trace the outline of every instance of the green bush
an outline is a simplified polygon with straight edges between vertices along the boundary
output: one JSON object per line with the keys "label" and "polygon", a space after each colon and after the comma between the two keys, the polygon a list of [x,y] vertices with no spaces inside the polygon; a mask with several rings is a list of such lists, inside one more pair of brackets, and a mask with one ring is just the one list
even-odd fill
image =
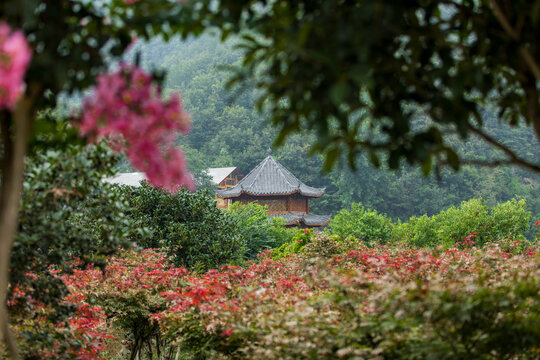
{"label": "green bush", "polygon": [[523,199],[519,200],[513,199],[507,202],[498,204],[490,211],[492,240],[509,239],[523,240],[524,238],[523,233],[526,232],[529,226],[530,213],[526,209],[526,201]]}
{"label": "green bush", "polygon": [[451,207],[435,216],[434,215],[435,226],[437,230],[438,241],[446,245],[451,245],[465,238],[468,234],[477,233],[477,241],[483,242],[491,236],[491,221],[489,215],[488,207],[483,203],[481,199],[472,199],[461,203],[460,207]]}
{"label": "green bush", "polygon": [[[498,204],[490,210],[480,199],[472,199],[461,203],[460,207],[452,207],[432,217],[426,215],[410,218],[408,223],[400,225],[402,235],[406,235],[405,241],[419,247],[432,247],[440,244],[446,247],[452,246],[471,234],[475,234],[475,243],[480,246],[489,241],[507,239],[524,240],[523,233],[527,231],[529,226],[530,213],[526,209],[525,200],[513,200]],[[403,231],[404,227],[408,231]]]}
{"label": "green bush", "polygon": [[311,229],[299,229],[296,236],[288,242],[273,250],[272,255],[272,259],[282,259],[293,254],[301,254],[308,257],[320,258],[321,257],[330,257],[334,255],[343,254],[349,251],[360,249],[364,244],[354,236],[342,237],[338,235],[321,232],[315,232]]}
{"label": "green bush", "polygon": [[330,221],[329,225],[331,232],[343,237],[354,236],[363,241],[369,244],[375,242],[384,244],[392,237],[392,223],[385,215],[381,214],[374,210],[365,209],[363,205],[359,203],[353,203],[350,211],[343,209]]}
{"label": "green bush", "polygon": [[[113,191],[110,185],[102,182],[103,176],[112,175],[112,168],[117,160],[108,149],[102,146],[77,147],[73,146],[62,151],[48,151],[31,159],[28,165],[24,180],[18,232],[12,253],[10,277],[12,284],[28,281],[27,271],[45,275],[52,264],[61,269],[71,269],[73,259],[78,258],[84,263],[104,264],[105,256],[115,253],[118,246],[127,246],[126,236],[129,230],[136,227],[124,213],[129,208],[126,199],[120,194]],[[44,297],[55,291],[49,290],[40,294]]]}
{"label": "green bush", "polygon": [[142,226],[147,227],[149,231],[147,235],[135,233],[131,235],[140,246],[147,248],[163,248],[172,259],[176,266],[181,266],[200,271],[240,261],[246,251],[246,242],[233,218],[226,212],[217,208],[214,197],[207,191],[191,193],[183,189],[175,194],[170,194],[145,184],[139,187],[122,187],[122,192],[128,195],[131,207],[129,215]]}
{"label": "green bush", "polygon": [[435,218],[425,215],[418,217],[411,217],[408,223],[402,224],[403,227],[407,227],[409,231],[406,241],[416,246],[421,247],[429,247],[437,245],[439,241],[437,233],[437,228]]}
{"label": "green bush", "polygon": [[251,203],[243,205],[238,202],[230,206],[228,212],[237,226],[238,232],[242,237],[246,239],[247,250],[243,257],[247,259],[256,259],[258,254],[262,251],[278,247],[292,239],[298,230],[286,228],[283,220],[279,218],[269,219],[267,212],[267,208],[255,203]]}
{"label": "green bush", "polygon": [[315,239],[315,235],[312,229],[298,229],[296,235],[288,242],[284,243],[279,247],[273,250],[272,255],[274,259],[284,258],[292,254],[298,254],[303,252],[306,245],[310,243]]}
{"label": "green bush", "polygon": [[303,253],[308,257],[330,257],[334,255],[344,254],[352,250],[356,250],[362,247],[362,243],[354,236],[343,238],[336,235],[323,234],[316,235],[303,249]]}

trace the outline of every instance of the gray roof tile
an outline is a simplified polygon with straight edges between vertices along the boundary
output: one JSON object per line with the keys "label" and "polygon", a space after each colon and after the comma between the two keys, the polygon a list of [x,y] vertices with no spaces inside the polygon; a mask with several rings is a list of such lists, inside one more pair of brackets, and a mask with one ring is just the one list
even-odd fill
{"label": "gray roof tile", "polygon": [[268,156],[237,184],[231,188],[217,191],[218,196],[224,198],[238,197],[243,193],[254,195],[283,195],[295,193],[299,193],[304,196],[319,197],[325,193],[325,188],[317,188],[311,187],[303,183],[298,179],[288,170],[271,156]]}

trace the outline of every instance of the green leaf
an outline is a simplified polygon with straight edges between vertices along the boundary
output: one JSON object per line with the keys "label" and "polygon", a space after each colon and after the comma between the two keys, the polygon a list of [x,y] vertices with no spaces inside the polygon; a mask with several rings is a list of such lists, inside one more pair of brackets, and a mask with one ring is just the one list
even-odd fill
{"label": "green leaf", "polygon": [[336,83],[331,87],[330,92],[330,97],[333,103],[337,106],[339,106],[343,104],[347,98],[347,97],[351,90],[347,83],[345,81],[341,81],[337,83]]}
{"label": "green leaf", "polygon": [[324,172],[329,172],[333,167],[339,156],[340,152],[339,148],[334,147],[329,150],[326,154],[323,165],[322,170]]}
{"label": "green leaf", "polygon": [[453,170],[459,170],[460,164],[459,158],[455,151],[451,149],[447,149],[446,151],[447,161]]}
{"label": "green leaf", "polygon": [[425,161],[421,164],[421,168],[423,175],[427,177],[430,173],[432,168],[432,164],[433,160],[431,155],[428,155],[428,156]]}

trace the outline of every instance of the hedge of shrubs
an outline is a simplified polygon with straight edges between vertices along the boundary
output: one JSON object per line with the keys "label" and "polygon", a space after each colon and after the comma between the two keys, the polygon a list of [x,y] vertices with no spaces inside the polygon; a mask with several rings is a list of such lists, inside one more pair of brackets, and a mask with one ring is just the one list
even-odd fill
{"label": "hedge of shrubs", "polygon": [[424,216],[411,218],[408,223],[398,225],[397,233],[400,240],[420,247],[441,245],[450,246],[472,233],[476,233],[476,241],[478,245],[482,245],[486,242],[495,239],[525,239],[523,234],[529,229],[530,213],[526,209],[525,200],[513,200],[498,204],[490,210],[480,199],[472,199],[463,203],[458,207],[452,207],[432,217]]}
{"label": "hedge of shrubs", "polygon": [[366,209],[360,204],[352,204],[351,210],[342,210],[333,218],[329,225],[330,232],[342,237],[353,236],[368,244],[375,243],[384,244],[390,242],[403,242],[419,247],[432,247],[440,245],[449,247],[474,232],[477,245],[482,245],[488,241],[502,239],[525,239],[524,235],[530,228],[530,212],[526,210],[526,201],[513,199],[507,202],[498,204],[490,210],[480,199],[473,199],[464,202],[459,207],[452,207],[431,217],[426,215],[411,218],[405,223],[393,223],[384,215],[372,210]]}
{"label": "hedge of shrubs", "polygon": [[[48,324],[39,316],[15,323],[16,334],[25,327],[45,327],[58,334],[56,342],[36,345],[21,338],[26,357],[53,358],[132,359],[136,358],[155,359],[356,359],[360,358],[395,359],[463,359],[538,358],[540,338],[540,261],[538,243],[523,248],[518,240],[488,243],[481,249],[471,246],[431,252],[424,249],[411,249],[395,246],[366,246],[349,242],[336,244],[336,237],[306,234],[308,242],[299,254],[273,259],[270,252],[263,253],[257,262],[245,267],[227,266],[202,273],[194,273],[171,263],[165,254],[154,250],[126,251],[110,259],[104,272],[94,266],[70,273],[57,272],[56,276],[71,290],[66,300],[78,303],[79,311],[65,323]],[[38,314],[53,310],[33,301],[27,289],[19,289],[19,293],[11,299],[11,304],[24,303]],[[71,338],[85,339],[79,348],[70,347]]]}
{"label": "hedge of shrubs", "polygon": [[[268,220],[265,208],[257,204],[233,204],[228,211],[218,209],[212,194],[205,192],[190,193],[184,190],[172,195],[144,184],[139,188],[123,187],[119,191],[130,200],[129,218],[139,225],[134,227],[130,238],[144,248],[161,248],[172,256],[176,265],[202,271],[227,264],[239,264],[245,260],[255,259],[258,253],[264,250],[281,247],[282,254],[296,253],[301,244],[302,232],[295,229],[287,229],[280,219]],[[441,245],[447,249],[474,232],[476,245],[483,245],[486,241],[502,239],[525,239],[523,234],[530,228],[530,216],[524,200],[513,200],[499,204],[490,210],[480,199],[471,199],[456,207],[452,207],[433,216],[411,217],[407,223],[394,223],[385,215],[369,209],[358,203],[352,204],[350,210],[342,210],[334,216],[325,232],[350,241],[359,241],[369,245],[401,242],[419,247],[433,247]]]}

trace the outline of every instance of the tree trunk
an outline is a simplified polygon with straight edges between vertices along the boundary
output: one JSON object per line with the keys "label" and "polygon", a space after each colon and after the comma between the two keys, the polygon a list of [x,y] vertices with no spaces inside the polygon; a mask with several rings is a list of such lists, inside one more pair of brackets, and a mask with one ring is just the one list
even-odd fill
{"label": "tree trunk", "polygon": [[32,106],[32,97],[26,96],[19,100],[11,116],[11,122],[8,116],[2,117],[2,133],[4,145],[4,156],[2,170],[2,181],[0,191],[0,337],[6,345],[10,359],[19,359],[17,344],[14,340],[9,327],[9,317],[6,304],[9,280],[9,268],[10,256],[17,230],[20,196],[22,186],[24,167],[24,161],[28,137],[30,133],[32,122],[31,110]]}
{"label": "tree trunk", "polygon": [[134,336],[134,340],[135,338],[134,344],[132,348],[130,356],[130,360],[135,360],[137,356],[139,348],[140,339],[136,330],[133,332]]}

